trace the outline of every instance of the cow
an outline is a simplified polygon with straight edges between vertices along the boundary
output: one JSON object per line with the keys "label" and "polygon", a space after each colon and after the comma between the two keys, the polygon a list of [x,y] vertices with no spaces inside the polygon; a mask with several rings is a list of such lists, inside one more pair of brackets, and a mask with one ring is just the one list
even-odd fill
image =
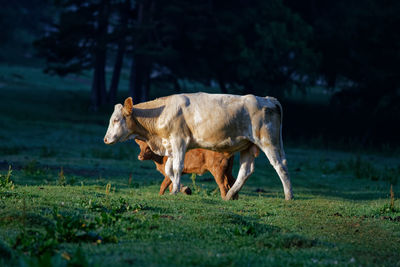
{"label": "cow", "polygon": [[172,194],[179,192],[181,175],[184,165],[185,151],[196,148],[202,148],[230,154],[240,151],[240,167],[236,181],[225,196],[225,200],[230,200],[238,193],[254,170],[254,155],[251,151],[254,145],[263,151],[279,176],[284,189],[285,199],[289,200],[293,198],[292,188],[282,141],[282,107],[278,100],[272,97],[262,97],[251,95],[210,94],[201,92],[189,94],[177,94],[134,105],[131,97],[127,98],[124,103],[115,105],[104,140],[104,144],[112,144],[134,138],[145,141],[156,154],[169,157],[165,165],[165,173],[171,178],[173,185]]}
{"label": "cow", "polygon": [[[182,172],[182,174],[194,173],[201,175],[208,171],[212,174],[219,188],[221,196],[224,199],[228,191],[234,183],[235,179],[232,175],[232,170],[234,157],[227,153],[221,153],[210,150],[200,149],[191,149],[185,154],[184,165]],[[154,153],[146,142],[136,139],[135,140],[140,148],[140,152],[138,156],[138,160],[152,160],[155,164],[158,171],[165,177],[160,187],[159,195],[163,195],[167,187],[172,191],[172,182],[165,172],[165,167],[168,157],[166,156],[161,156]],[[254,146],[254,150],[253,152],[257,157],[259,152],[258,148]],[[187,188],[182,192],[186,193]],[[182,186],[181,193],[183,188]]]}

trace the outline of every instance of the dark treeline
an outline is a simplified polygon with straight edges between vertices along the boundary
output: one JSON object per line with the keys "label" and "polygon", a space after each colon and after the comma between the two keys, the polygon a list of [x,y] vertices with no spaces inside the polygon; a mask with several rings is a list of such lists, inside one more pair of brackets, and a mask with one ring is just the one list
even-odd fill
{"label": "dark treeline", "polygon": [[[118,80],[124,60],[130,62],[130,93],[137,102],[147,100],[152,73],[157,72],[158,76],[172,83],[179,92],[179,80],[184,78],[208,84],[212,81],[218,83],[222,92],[227,93],[233,90],[243,93],[251,93],[281,95],[283,91],[293,85],[303,86],[310,78],[317,61],[317,55],[309,48],[313,30],[295,13],[278,0],[270,1],[255,0],[249,1],[234,0],[226,1],[186,1],[180,0],[168,1],[146,0],[141,1],[121,0],[117,1],[105,0],[82,1],[66,0],[57,2],[56,6],[61,10],[58,16],[50,20],[45,35],[34,43],[40,55],[47,59],[46,71],[62,75],[70,73],[78,73],[90,67],[94,71],[92,87],[92,104],[95,109],[106,102],[114,103],[118,84]],[[110,88],[106,88],[105,75],[105,67],[112,64],[107,55],[113,55],[114,66]]]}
{"label": "dark treeline", "polygon": [[[93,70],[91,97],[92,108],[96,110],[103,105],[115,102],[122,69],[129,68],[129,91],[136,103],[147,100],[152,82],[156,79],[174,87],[176,92],[181,92],[180,81],[184,79],[205,84],[217,84],[221,93],[269,95],[275,96],[282,100],[289,111],[289,124],[304,129],[303,134],[332,137],[348,135],[364,144],[374,140],[381,143],[397,141],[399,117],[400,49],[400,2],[375,0],[366,1],[346,0],[329,1],[257,0],[186,1],[182,0],[163,1],[159,0],[64,0],[44,1],[33,0],[4,3],[0,23],[7,40],[14,38],[13,29],[25,23],[33,37],[28,40],[33,41],[37,55],[46,60],[45,72],[61,75]],[[316,85],[332,92],[331,105],[327,107],[312,107],[284,100],[285,93],[298,90],[303,92]],[[112,69],[111,79],[106,83],[106,68]],[[25,13],[31,20],[14,15],[19,13]],[[0,44],[3,48],[8,42],[2,39]],[[9,26],[11,19],[16,27]]]}

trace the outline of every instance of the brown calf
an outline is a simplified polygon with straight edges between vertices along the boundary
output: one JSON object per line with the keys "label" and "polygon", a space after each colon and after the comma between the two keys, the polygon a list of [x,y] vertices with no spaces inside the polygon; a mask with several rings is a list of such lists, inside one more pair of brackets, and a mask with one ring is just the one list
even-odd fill
{"label": "brown calf", "polygon": [[[230,157],[228,153],[221,153],[209,150],[201,149],[193,149],[188,151],[185,155],[183,173],[190,173],[203,174],[208,171],[213,175],[220,190],[221,196],[223,199],[235,181],[232,175],[233,160],[233,156]],[[168,186],[173,185],[170,179],[165,172],[165,167],[168,157],[166,156],[160,156],[154,153],[146,142],[136,139],[135,140],[140,147],[141,151],[138,157],[139,160],[153,160],[156,165],[157,170],[162,173],[165,177],[161,185],[159,195],[163,195]]]}

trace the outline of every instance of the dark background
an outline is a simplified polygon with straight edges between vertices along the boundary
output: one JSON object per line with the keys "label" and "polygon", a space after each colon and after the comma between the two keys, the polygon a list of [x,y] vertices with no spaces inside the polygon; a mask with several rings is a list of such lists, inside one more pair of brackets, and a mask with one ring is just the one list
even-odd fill
{"label": "dark background", "polygon": [[[361,1],[349,0],[325,1],[307,0],[303,1],[289,0],[224,0],[220,1],[154,0],[96,0],[91,1],[61,0],[50,1],[28,0],[8,1],[0,0],[0,64],[10,66],[34,66],[53,76],[84,75],[90,78],[90,95],[85,103],[89,112],[110,112],[112,105],[131,95],[136,103],[174,93],[198,91],[276,96],[284,106],[284,134],[286,142],[298,145],[310,145],[342,149],[365,149],[397,151],[399,142],[400,34],[400,2],[379,0]],[[124,73],[127,81],[124,87],[120,81]]]}

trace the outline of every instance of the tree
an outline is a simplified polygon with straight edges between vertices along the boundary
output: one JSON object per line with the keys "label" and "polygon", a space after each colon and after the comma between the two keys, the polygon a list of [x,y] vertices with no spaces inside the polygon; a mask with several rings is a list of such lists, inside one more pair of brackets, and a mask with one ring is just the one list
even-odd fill
{"label": "tree", "polygon": [[[37,48],[40,55],[46,58],[47,65],[44,71],[60,75],[65,75],[71,73],[80,73],[85,70],[89,69],[93,69],[91,96],[92,109],[96,110],[102,105],[115,99],[122,64],[122,60],[125,50],[125,40],[127,16],[126,12],[129,12],[129,0],[124,1],[96,0],[87,1],[71,0],[58,1],[58,6],[60,13],[56,21],[48,23],[48,31],[45,36],[35,42]],[[107,50],[111,41],[118,43],[118,49],[113,76],[110,87],[110,91],[107,95],[105,75],[105,70],[107,58]],[[117,16],[121,25],[113,25],[114,32],[111,32],[110,19],[113,16]]]}
{"label": "tree", "polygon": [[35,0],[21,0],[19,1],[1,1],[0,16],[0,27],[1,31],[0,46],[0,61],[6,61],[9,63],[27,64],[27,61],[34,61],[33,56],[34,52],[35,52],[32,46],[32,42],[41,30],[41,22],[44,18],[51,17],[53,9],[47,7],[45,1]]}
{"label": "tree", "polygon": [[117,44],[117,51],[115,59],[115,63],[107,99],[108,103],[115,103],[120,77],[121,72],[123,65],[123,59],[125,55],[126,51],[127,42],[127,38],[130,22],[129,24],[129,19],[132,14],[131,0],[125,0],[116,4],[116,6],[119,16],[116,16],[116,22],[114,26],[115,30],[112,35],[111,39]]}
{"label": "tree", "polygon": [[301,85],[303,81],[301,78],[310,73],[317,57],[309,48],[309,44],[312,34],[311,28],[297,15],[284,6],[280,0],[268,1],[255,0],[251,1],[186,1],[177,0],[159,3],[157,11],[157,31],[164,46],[164,57],[160,60],[179,77],[185,77],[207,83],[211,80],[217,81],[224,93],[228,92],[228,88],[236,87],[240,93],[250,93],[279,95],[294,84]]}
{"label": "tree", "polygon": [[114,101],[124,57],[131,56],[130,93],[136,102],[147,101],[151,81],[150,76],[156,65],[165,71],[176,88],[179,88],[178,79],[190,79],[207,84],[215,80],[220,86],[222,92],[251,93],[262,95],[280,95],[294,85],[302,86],[309,76],[316,58],[308,44],[312,35],[311,28],[279,0],[266,1],[258,0],[244,1],[240,0],[226,1],[191,1],[175,0],[169,1],[139,0],[130,8],[131,0],[94,0],[83,2],[76,0],[61,0],[63,9],[59,21],[53,24],[53,30],[36,43],[39,50],[47,59],[47,70],[61,75],[73,72],[78,73],[85,69],[94,68],[92,88],[92,106],[97,108],[106,102],[105,73],[107,50],[116,49],[114,71],[108,95],[109,101]]}
{"label": "tree", "polygon": [[332,104],[342,112],[346,118],[350,113],[358,117],[357,124],[363,134],[363,144],[373,136],[380,136],[380,132],[393,131],[389,125],[397,124],[400,113],[398,106],[400,99],[398,91],[400,87],[400,74],[398,65],[400,61],[400,19],[398,15],[400,11],[400,2],[391,0],[387,1],[374,0],[363,2],[354,0],[322,1],[309,0],[300,2],[292,0],[284,1],[300,14],[314,29],[314,49],[320,53],[322,58],[319,72],[325,79],[329,87],[339,89],[332,99]]}

